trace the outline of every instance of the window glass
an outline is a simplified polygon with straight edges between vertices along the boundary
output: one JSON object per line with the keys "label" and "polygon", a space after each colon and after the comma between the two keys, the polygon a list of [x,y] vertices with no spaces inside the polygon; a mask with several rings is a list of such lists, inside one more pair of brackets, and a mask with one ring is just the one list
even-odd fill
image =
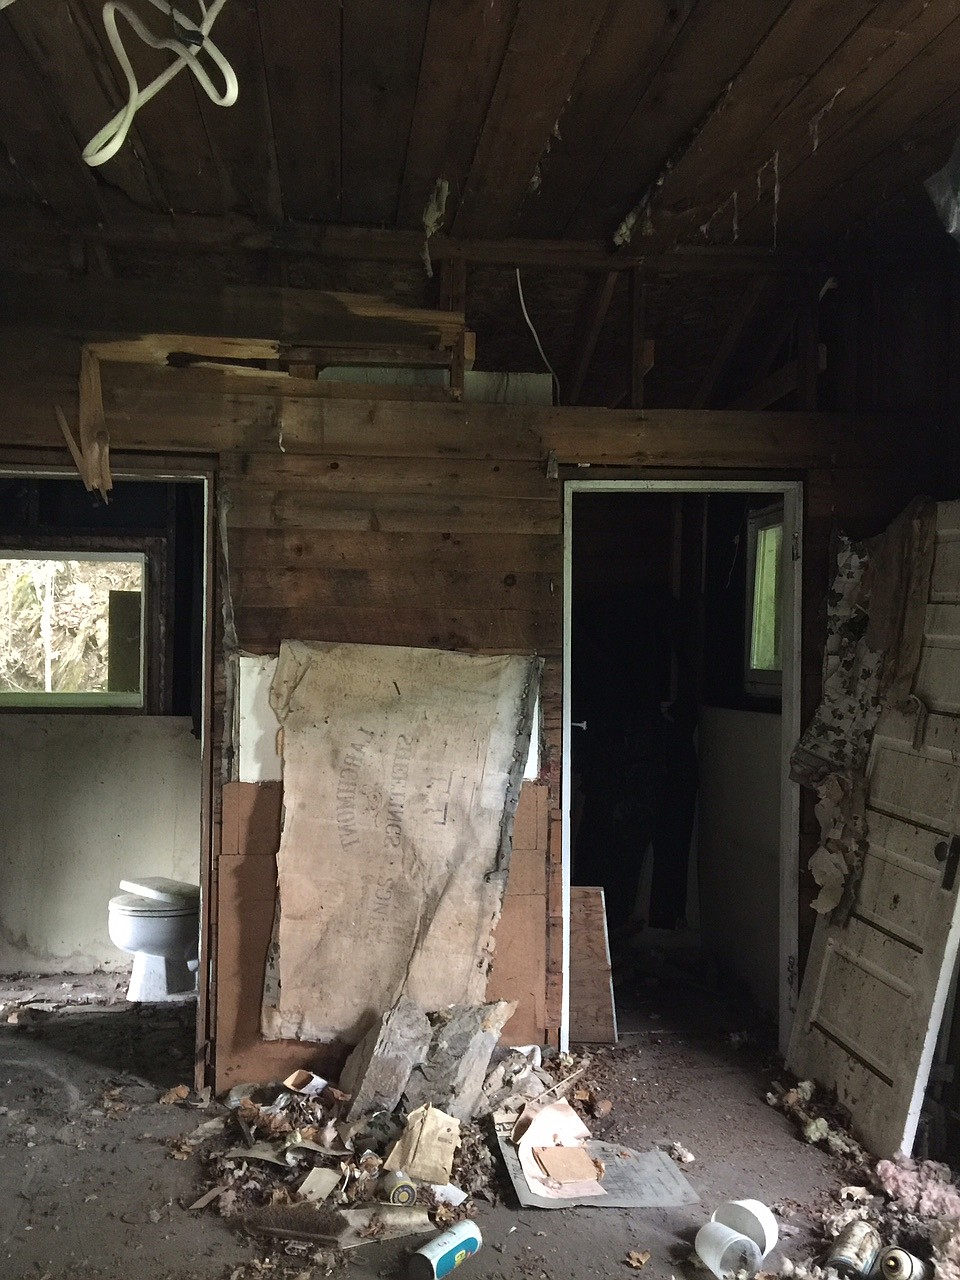
{"label": "window glass", "polygon": [[75,705],[115,705],[139,707],[143,705],[145,556],[138,554],[62,553],[0,552],[0,705],[70,706]]}
{"label": "window glass", "polygon": [[781,504],[749,513],[746,597],[746,617],[744,689],[748,695],[760,697],[777,696],[780,692],[782,669],[781,640],[781,588],[783,543],[783,509]]}
{"label": "window glass", "polygon": [[782,523],[759,528],[756,540],[750,660],[751,667],[756,670],[779,671],[781,667],[779,609],[780,558],[783,529]]}

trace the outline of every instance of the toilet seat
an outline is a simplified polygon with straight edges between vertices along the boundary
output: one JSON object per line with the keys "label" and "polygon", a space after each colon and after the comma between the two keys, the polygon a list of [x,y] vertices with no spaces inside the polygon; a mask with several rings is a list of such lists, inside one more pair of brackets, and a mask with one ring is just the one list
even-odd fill
{"label": "toilet seat", "polygon": [[200,897],[200,889],[198,885],[158,876],[159,877],[126,878],[119,881],[119,888],[126,893],[162,903],[169,903],[179,907],[184,903],[197,904]]}
{"label": "toilet seat", "polygon": [[109,900],[109,909],[120,915],[139,916],[176,917],[198,915],[198,901],[186,901],[182,898],[177,902],[144,897],[133,893],[122,893]]}

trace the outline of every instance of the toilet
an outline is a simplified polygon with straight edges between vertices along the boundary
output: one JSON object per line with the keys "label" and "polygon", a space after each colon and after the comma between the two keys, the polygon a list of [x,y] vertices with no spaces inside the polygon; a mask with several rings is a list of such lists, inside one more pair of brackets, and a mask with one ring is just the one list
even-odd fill
{"label": "toilet", "polygon": [[153,1002],[188,999],[196,993],[198,963],[200,886],[160,877],[120,880],[121,893],[109,900],[108,929],[111,941],[120,949],[135,956],[127,998],[130,1002]]}

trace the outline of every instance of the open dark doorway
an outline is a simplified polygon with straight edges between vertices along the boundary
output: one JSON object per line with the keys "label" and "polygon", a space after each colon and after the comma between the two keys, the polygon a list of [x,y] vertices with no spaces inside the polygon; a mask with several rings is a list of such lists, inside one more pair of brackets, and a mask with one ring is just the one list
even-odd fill
{"label": "open dark doorway", "polygon": [[719,991],[732,993],[774,1028],[783,1021],[784,951],[790,945],[789,918],[784,922],[784,846],[795,840],[784,763],[784,700],[793,714],[795,652],[790,612],[795,595],[793,543],[796,495],[791,486],[671,487],[596,482],[572,486],[568,498],[568,624],[569,862],[572,905],[570,1039],[589,1038],[578,1033],[577,911],[591,893],[603,892],[620,1035],[635,1033],[683,1005],[691,1018],[703,1019]]}

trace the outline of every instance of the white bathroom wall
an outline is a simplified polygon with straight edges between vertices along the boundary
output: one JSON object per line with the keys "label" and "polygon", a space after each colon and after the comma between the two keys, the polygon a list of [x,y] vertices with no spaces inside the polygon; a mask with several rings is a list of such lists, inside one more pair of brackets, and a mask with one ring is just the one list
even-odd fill
{"label": "white bathroom wall", "polygon": [[760,1008],[776,1017],[778,1007],[779,911],[780,747],[781,717],[776,714],[702,707],[699,726],[700,785],[699,802],[699,864],[702,943],[724,967],[742,979]]}
{"label": "white bathroom wall", "polygon": [[85,973],[96,969],[125,970],[130,959],[112,945],[107,932],[107,907],[123,875],[163,875],[197,884],[200,859],[200,743],[192,736],[190,719],[119,715],[32,714],[0,713],[0,972]]}

